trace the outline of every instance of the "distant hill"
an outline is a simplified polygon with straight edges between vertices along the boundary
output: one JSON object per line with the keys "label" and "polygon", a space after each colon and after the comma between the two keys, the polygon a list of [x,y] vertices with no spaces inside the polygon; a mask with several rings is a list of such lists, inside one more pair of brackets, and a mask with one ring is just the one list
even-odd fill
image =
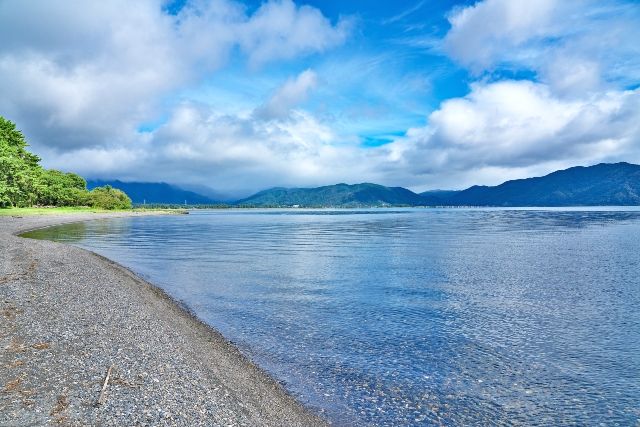
{"label": "distant hill", "polygon": [[200,204],[214,204],[218,202],[200,194],[182,189],[176,186],[165,183],[124,182],[117,180],[110,181],[96,180],[87,180],[87,187],[90,189],[101,186],[108,185],[123,191],[130,197],[135,204],[141,204],[145,202],[148,204],[182,204],[186,203],[191,205]]}
{"label": "distant hill", "polygon": [[424,200],[417,194],[407,189],[400,187],[386,187],[381,185],[366,183],[350,185],[341,183],[334,185],[312,188],[273,188],[259,192],[247,198],[237,201],[237,205],[264,206],[291,206],[298,205],[302,207],[360,207],[383,206],[411,206],[424,204]]}
{"label": "distant hill", "polygon": [[[386,206],[503,206],[507,207],[526,206],[563,206],[640,205],[640,165],[624,163],[600,164],[588,167],[575,167],[554,172],[545,176],[508,181],[497,186],[474,186],[462,191],[438,190],[428,191],[418,194],[401,187],[390,187],[369,183],[349,185],[344,183],[314,188],[273,188],[259,192],[249,197],[230,203],[240,206],[271,207],[285,206],[316,207],[363,207]],[[164,183],[149,183],[93,180],[87,182],[89,190],[98,186],[110,185],[126,192],[134,203],[184,204],[215,204],[219,202],[207,196]]]}
{"label": "distant hill", "polygon": [[[476,186],[440,198],[441,204],[452,205],[495,206],[559,206],[640,205],[640,166],[623,162],[612,164],[600,164],[588,167],[574,167],[564,170],[557,171],[542,177],[513,180],[494,187]],[[425,199],[432,203],[434,195],[427,192]]]}
{"label": "distant hill", "polygon": [[419,193],[422,199],[422,204],[429,206],[440,205],[446,204],[449,199],[461,191],[453,190],[431,190]]}

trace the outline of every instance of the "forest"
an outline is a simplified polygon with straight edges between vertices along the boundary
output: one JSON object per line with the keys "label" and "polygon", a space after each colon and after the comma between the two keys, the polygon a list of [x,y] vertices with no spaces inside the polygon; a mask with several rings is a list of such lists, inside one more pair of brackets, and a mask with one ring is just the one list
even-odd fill
{"label": "forest", "polygon": [[14,123],[0,115],[0,208],[17,207],[50,206],[54,207],[85,206],[100,209],[130,209],[132,206],[130,198],[122,191],[109,186],[99,187],[88,192],[85,179],[77,174],[44,168],[40,164],[41,158],[27,150],[28,144],[23,134],[19,131]]}

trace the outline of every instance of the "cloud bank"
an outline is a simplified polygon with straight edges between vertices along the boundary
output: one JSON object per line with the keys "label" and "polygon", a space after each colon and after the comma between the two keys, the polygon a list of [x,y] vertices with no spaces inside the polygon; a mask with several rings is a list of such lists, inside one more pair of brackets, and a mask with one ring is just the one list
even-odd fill
{"label": "cloud bank", "polygon": [[640,90],[605,92],[579,99],[567,99],[556,95],[547,84],[510,80],[487,84],[474,84],[470,93],[466,97],[448,100],[437,110],[431,114],[425,127],[410,129],[404,139],[396,142],[408,163],[406,167],[418,174],[456,173],[481,168],[492,168],[496,170],[525,169],[546,164],[554,168],[605,161],[616,161],[628,158],[638,158],[638,141],[640,137]]}

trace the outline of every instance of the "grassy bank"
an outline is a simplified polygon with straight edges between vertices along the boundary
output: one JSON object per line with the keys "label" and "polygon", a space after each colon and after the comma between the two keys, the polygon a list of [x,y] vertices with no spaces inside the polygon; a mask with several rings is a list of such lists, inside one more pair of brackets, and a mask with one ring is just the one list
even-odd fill
{"label": "grassy bank", "polygon": [[179,214],[188,212],[184,209],[158,209],[141,208],[122,210],[105,210],[87,207],[32,207],[30,208],[0,208],[0,216],[20,216],[41,215],[62,214],[85,213],[96,213],[119,212],[146,212],[155,211]]}

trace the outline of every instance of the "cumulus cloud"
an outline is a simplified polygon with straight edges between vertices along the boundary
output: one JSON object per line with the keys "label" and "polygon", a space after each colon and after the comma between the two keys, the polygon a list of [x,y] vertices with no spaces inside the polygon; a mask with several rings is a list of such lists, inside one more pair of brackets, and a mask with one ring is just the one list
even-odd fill
{"label": "cumulus cloud", "polygon": [[164,13],[162,0],[92,2],[53,0],[45,2],[27,0],[19,2],[0,2],[0,93],[0,111],[21,125],[35,145],[60,151],[134,143],[137,125],[157,115],[160,101],[169,94],[204,77],[224,64],[233,49],[240,48],[252,66],[316,52],[321,52],[344,41],[349,29],[349,20],[340,20],[335,26],[316,9],[306,6],[298,7],[290,0],[276,0],[264,3],[251,15],[241,3],[232,0],[190,1],[175,17]]}
{"label": "cumulus cloud", "polygon": [[542,164],[565,165],[610,160],[638,159],[639,149],[637,142],[640,137],[640,90],[602,92],[583,99],[567,99],[555,96],[547,85],[528,81],[502,81],[494,83],[475,83],[467,96],[446,101],[430,115],[426,127],[409,129],[405,138],[396,142],[407,168],[418,174],[453,173],[474,169],[492,168],[497,171],[513,168],[528,169]]}
{"label": "cumulus cloud", "polygon": [[[446,37],[445,42],[450,54],[465,65],[477,69],[485,69],[491,67],[497,61],[506,60],[508,55],[527,55],[521,49],[525,43],[543,39],[556,33],[560,30],[552,25],[555,10],[558,2],[554,0],[539,0],[535,1],[521,0],[486,0],[458,10],[449,17],[451,28]],[[513,48],[519,48],[516,53]]]}
{"label": "cumulus cloud", "polygon": [[[152,179],[222,188],[236,194],[245,194],[271,186],[315,186],[344,181],[351,182],[373,181],[422,189],[438,187],[462,188],[477,183],[496,184],[508,179],[546,173],[559,168],[602,161],[640,160],[640,90],[602,92],[583,99],[569,99],[555,95],[547,84],[511,80],[491,83],[475,83],[467,96],[446,101],[428,117],[425,126],[409,129],[405,136],[390,144],[374,148],[363,148],[339,134],[308,112],[295,108],[289,109],[285,116],[256,120],[254,110],[238,114],[224,114],[205,105],[187,102],[176,107],[167,122],[129,149],[115,148],[109,154],[101,149],[83,150],[55,159],[87,174],[118,172],[124,179]],[[300,80],[299,76],[288,81],[283,87]]]}
{"label": "cumulus cloud", "polygon": [[[251,111],[241,114],[223,114],[205,105],[186,102],[176,107],[166,123],[129,148],[114,148],[107,152],[102,149],[84,149],[75,151],[72,155],[53,156],[53,160],[88,176],[99,176],[105,173],[117,173],[122,179],[141,180],[162,180],[177,183],[204,185],[239,194],[245,194],[275,185],[317,185],[334,183],[338,180],[374,180],[383,178],[372,165],[383,158],[378,154],[362,152],[357,146],[348,144],[336,145],[339,136],[307,112],[300,110],[291,110],[285,119],[255,120]],[[372,158],[365,162],[367,156]]]}
{"label": "cumulus cloud", "polygon": [[174,46],[171,37],[171,21],[150,2],[138,2],[130,5],[126,2],[25,2],[0,2],[0,37],[3,41],[0,51],[0,108],[4,114],[19,122],[34,142],[57,147],[63,150],[103,144],[109,140],[118,139],[135,127],[136,123],[152,109],[149,99],[172,87],[175,81],[182,81],[186,71],[180,61],[173,61]]}
{"label": "cumulus cloud", "polygon": [[255,66],[278,59],[288,59],[303,53],[316,51],[321,52],[345,41],[353,25],[353,21],[349,19],[342,19],[333,27],[329,21],[318,9],[304,5],[299,7],[294,4],[292,0],[278,0],[264,3],[257,11],[241,28],[240,35],[240,45],[247,54],[251,63]]}
{"label": "cumulus cloud", "polygon": [[640,27],[636,24],[640,18],[640,9],[628,2],[583,0],[567,2],[556,0],[485,0],[468,7],[455,10],[449,17],[451,27],[444,40],[445,50],[454,59],[477,74],[502,68],[535,71],[540,80],[546,83],[559,94],[570,95],[582,94],[586,91],[598,91],[612,86],[629,84],[640,78],[640,46],[630,41],[640,38]]}

